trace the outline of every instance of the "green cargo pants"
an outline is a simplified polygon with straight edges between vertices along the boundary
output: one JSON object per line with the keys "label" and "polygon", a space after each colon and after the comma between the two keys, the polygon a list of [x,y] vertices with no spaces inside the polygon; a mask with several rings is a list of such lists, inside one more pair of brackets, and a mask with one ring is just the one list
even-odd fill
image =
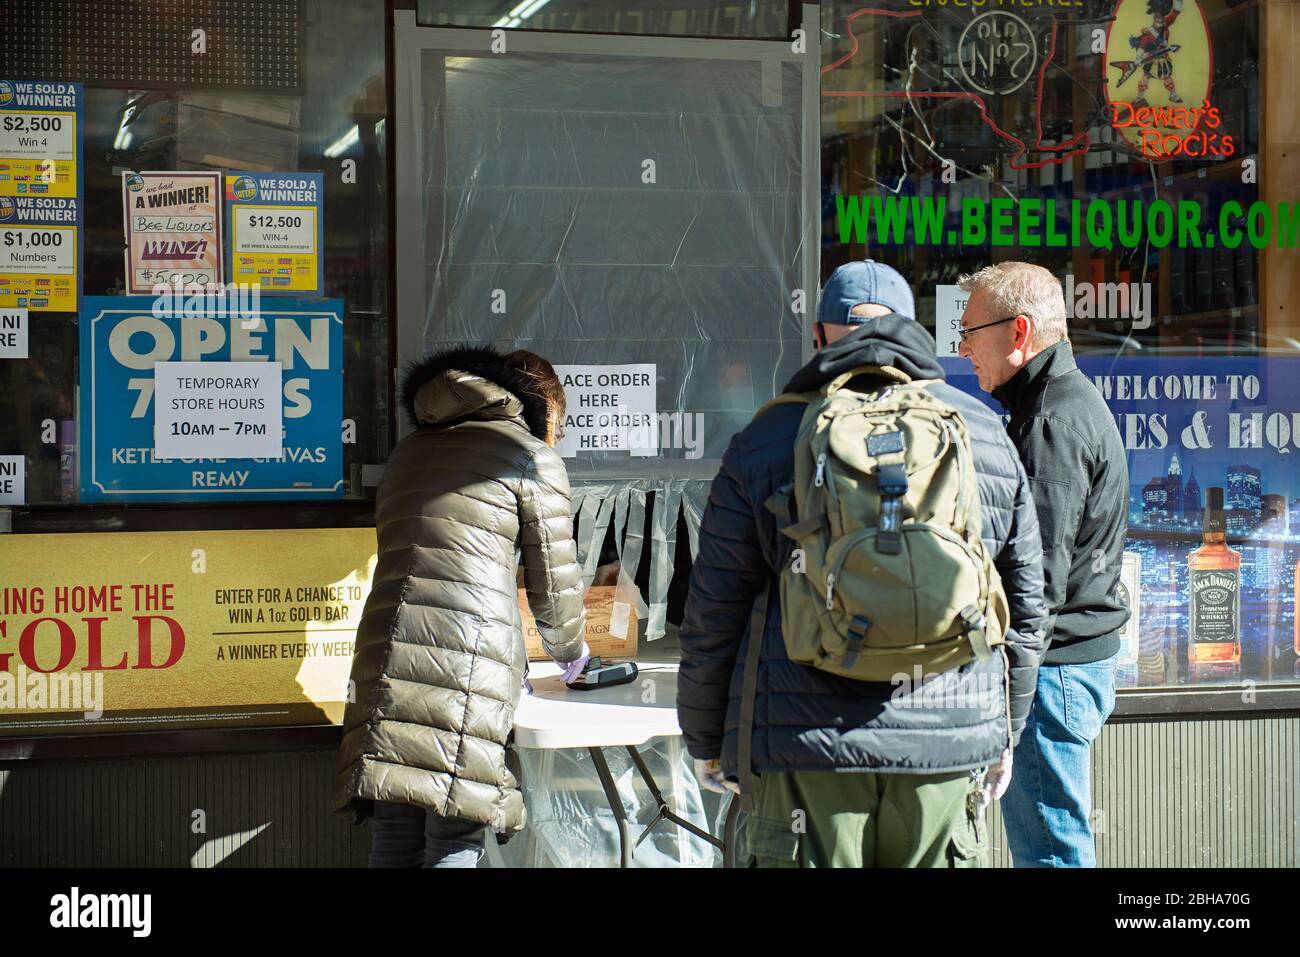
{"label": "green cargo pants", "polygon": [[765,773],[755,779],[754,810],[747,825],[752,867],[983,867],[987,844],[986,822],[973,814],[983,777],[964,771],[939,775],[817,772]]}

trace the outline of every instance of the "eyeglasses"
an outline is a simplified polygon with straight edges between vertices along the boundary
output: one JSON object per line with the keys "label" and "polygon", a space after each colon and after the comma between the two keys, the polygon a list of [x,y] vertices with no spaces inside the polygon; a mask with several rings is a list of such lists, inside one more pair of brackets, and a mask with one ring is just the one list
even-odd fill
{"label": "eyeglasses", "polygon": [[1002,319],[967,328],[961,328],[958,330],[960,338],[963,342],[967,340],[968,336],[975,332],[986,328],[1015,320],[1021,315],[1027,315],[1022,313]]}

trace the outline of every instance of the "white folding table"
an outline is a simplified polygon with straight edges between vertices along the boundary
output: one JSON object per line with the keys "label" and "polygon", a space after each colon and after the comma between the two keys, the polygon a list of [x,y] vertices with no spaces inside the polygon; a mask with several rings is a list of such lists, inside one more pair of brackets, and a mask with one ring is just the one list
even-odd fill
{"label": "white folding table", "polygon": [[[587,691],[574,691],[563,685],[561,668],[551,661],[529,663],[529,679],[534,693],[523,692],[515,715],[514,741],[518,746],[541,749],[586,748],[592,759],[611,810],[618,825],[622,868],[631,865],[635,850],[661,820],[667,820],[723,850],[725,859],[730,863],[729,844],[677,815],[669,806],[637,749],[655,736],[681,736],[676,714],[677,662],[636,659],[640,672],[631,683]],[[657,805],[658,812],[636,841],[632,840],[631,825],[602,752],[607,747],[624,747]],[[736,805],[734,799],[727,818],[730,831]]]}

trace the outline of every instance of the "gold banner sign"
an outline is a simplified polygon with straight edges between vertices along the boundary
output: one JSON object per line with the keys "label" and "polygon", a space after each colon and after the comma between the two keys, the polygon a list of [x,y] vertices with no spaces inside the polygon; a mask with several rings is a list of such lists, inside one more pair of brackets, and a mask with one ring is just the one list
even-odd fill
{"label": "gold banner sign", "polygon": [[0,553],[0,736],[170,729],[340,723],[345,701],[356,630],[376,560],[374,528],[125,533],[6,535]]}

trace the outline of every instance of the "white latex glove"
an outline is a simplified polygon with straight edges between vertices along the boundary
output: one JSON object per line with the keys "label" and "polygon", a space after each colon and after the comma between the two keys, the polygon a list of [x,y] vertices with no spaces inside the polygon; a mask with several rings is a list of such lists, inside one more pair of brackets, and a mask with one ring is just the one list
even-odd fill
{"label": "white latex glove", "polygon": [[579,657],[570,662],[557,662],[563,670],[562,678],[565,683],[574,681],[582,672],[590,658],[590,650],[585,640],[582,644]]}
{"label": "white latex glove", "polygon": [[986,808],[993,800],[1000,800],[1008,789],[1012,774],[1013,758],[1013,753],[1011,749],[1006,749],[1002,754],[998,762],[990,765],[982,787],[982,805]]}
{"label": "white latex glove", "polygon": [[735,783],[724,779],[721,767],[720,759],[694,759],[694,771],[702,787],[715,793],[724,794],[729,790],[735,793],[739,793],[739,786]]}

